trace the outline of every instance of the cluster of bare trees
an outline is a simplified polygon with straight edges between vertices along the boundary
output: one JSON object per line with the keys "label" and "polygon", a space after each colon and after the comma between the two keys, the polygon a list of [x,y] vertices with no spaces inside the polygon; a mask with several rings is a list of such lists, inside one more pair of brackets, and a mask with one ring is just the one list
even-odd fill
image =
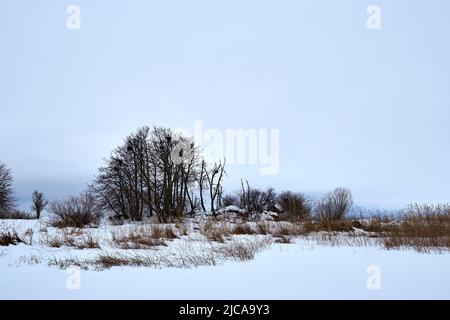
{"label": "cluster of bare trees", "polygon": [[124,144],[115,149],[109,158],[105,160],[106,164],[100,170],[90,190],[95,194],[103,209],[111,211],[118,217],[134,220],[141,220],[145,216],[156,216],[160,222],[173,221],[185,213],[195,211],[201,205],[202,209],[206,211],[205,198],[210,201],[209,209],[214,212],[220,205],[222,190],[222,181],[225,171],[225,163],[215,164],[210,168],[202,157],[199,148],[188,138],[176,133],[169,129],[158,127],[144,127],[126,138]]}
{"label": "cluster of bare trees", "polygon": [[[347,189],[338,188],[314,203],[300,193],[284,192],[278,195],[273,188],[262,190],[250,187],[247,181],[241,183],[241,192],[236,195],[224,195],[222,183],[226,175],[225,160],[208,164],[202,156],[201,151],[190,139],[167,128],[157,127],[142,127],[125,139],[123,144],[113,150],[109,158],[105,159],[105,165],[100,168],[95,180],[88,191],[78,196],[51,203],[48,210],[56,216],[55,225],[69,225],[80,226],[97,222],[103,212],[113,212],[117,218],[139,221],[146,217],[156,216],[160,222],[168,222],[176,220],[184,214],[199,211],[209,211],[216,214],[222,206],[237,205],[249,214],[267,211],[277,211],[289,214],[293,220],[303,220],[313,215],[322,220],[338,220],[345,217],[353,204],[351,192]],[[10,216],[15,210],[15,199],[12,187],[13,179],[10,171],[5,165],[0,163],[0,216]],[[32,196],[32,209],[38,219],[49,203],[42,193],[35,191]]]}
{"label": "cluster of bare trees", "polygon": [[[0,163],[0,218],[9,218],[28,219],[32,218],[31,214],[27,212],[16,210],[16,199],[14,195],[13,184],[13,177],[10,169],[8,169],[4,163]],[[44,195],[40,192],[34,191],[32,195],[32,200],[33,204],[31,208],[34,212],[37,218],[39,219],[43,210],[45,209],[48,204],[48,202]]]}

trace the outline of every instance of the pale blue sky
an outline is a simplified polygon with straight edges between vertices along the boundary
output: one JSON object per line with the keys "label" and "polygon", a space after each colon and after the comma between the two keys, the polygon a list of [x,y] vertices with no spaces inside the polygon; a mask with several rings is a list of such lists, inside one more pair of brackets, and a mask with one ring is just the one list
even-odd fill
{"label": "pale blue sky", "polygon": [[[450,150],[449,146],[450,128],[450,4],[448,0],[344,1],[256,0],[126,1],[96,0],[48,1],[0,0],[0,157],[14,172],[16,189],[21,202],[28,206],[31,192],[37,188],[53,199],[82,190],[92,179],[103,158],[128,134],[140,126],[157,124],[173,127],[191,128],[195,120],[201,120],[206,128],[279,128],[281,137],[280,170],[277,176],[260,176],[258,167],[229,166],[228,191],[239,187],[239,178],[244,175],[254,186],[322,193],[339,185],[351,188],[358,204],[374,206],[401,206],[410,202],[450,202]],[[373,32],[366,28],[366,8],[372,4],[380,5],[382,12],[382,30]],[[70,3],[81,6],[81,30],[71,31],[66,28],[66,8]]]}

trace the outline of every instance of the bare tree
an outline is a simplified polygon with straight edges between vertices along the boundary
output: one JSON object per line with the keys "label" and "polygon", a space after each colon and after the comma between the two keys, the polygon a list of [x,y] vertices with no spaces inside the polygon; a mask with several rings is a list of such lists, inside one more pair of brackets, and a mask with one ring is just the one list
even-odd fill
{"label": "bare tree", "polygon": [[13,190],[12,186],[13,182],[13,178],[10,169],[8,169],[4,163],[0,163],[0,215],[6,214],[15,209],[15,205],[16,199],[15,199]]}
{"label": "bare tree", "polygon": [[127,137],[124,143],[113,151],[109,159],[105,160],[106,165],[100,169],[95,182],[91,189],[98,199],[104,209],[114,212],[119,217],[134,220],[141,220],[144,214],[152,215],[152,211],[150,194],[149,167],[148,161],[149,155],[149,146],[148,142],[150,131],[149,127],[143,127],[133,134]]}
{"label": "bare tree", "polygon": [[34,191],[32,195],[32,201],[33,203],[31,208],[36,214],[37,219],[40,219],[41,214],[48,204],[48,202],[46,198],[44,197],[43,193],[36,191]]}
{"label": "bare tree", "polygon": [[338,188],[331,192],[326,194],[318,203],[316,207],[316,214],[319,219],[326,220],[339,220],[344,218],[350,210],[353,204],[353,200],[352,195],[350,190],[345,188]]}
{"label": "bare tree", "polygon": [[[222,205],[221,202],[223,192],[222,181],[226,173],[225,170],[225,160],[216,162],[209,170],[203,160],[202,165],[202,172],[201,176],[204,177],[206,183],[209,191],[210,211],[214,213]],[[203,190],[201,186],[204,183],[200,183],[200,188],[201,200],[203,197],[202,192]],[[202,201],[203,210],[204,206],[203,200]],[[203,182],[203,179],[200,180]]]}

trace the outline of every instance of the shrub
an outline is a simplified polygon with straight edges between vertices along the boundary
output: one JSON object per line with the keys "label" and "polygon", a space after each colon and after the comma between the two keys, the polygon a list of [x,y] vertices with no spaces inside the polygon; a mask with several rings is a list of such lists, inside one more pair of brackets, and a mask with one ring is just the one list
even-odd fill
{"label": "shrub", "polygon": [[262,212],[268,210],[273,210],[275,207],[277,199],[276,194],[273,188],[268,188],[264,191],[255,188],[251,188],[247,181],[247,187],[245,188],[242,182],[242,191],[240,197],[240,207],[246,209],[250,213],[257,213]]}
{"label": "shrub", "polygon": [[239,198],[235,195],[225,195],[224,197],[223,195],[222,202],[223,206],[239,206]]}
{"label": "shrub", "polygon": [[4,213],[0,214],[0,218],[3,219],[12,219],[31,220],[36,218],[30,213],[25,211],[17,210],[11,210],[13,211],[3,212]]}
{"label": "shrub", "polygon": [[308,200],[303,194],[299,193],[294,193],[289,191],[285,191],[278,195],[278,202],[282,207],[284,212],[288,215],[291,220],[305,220],[310,217],[312,209],[311,201]]}
{"label": "shrub", "polygon": [[88,193],[84,193],[76,197],[71,197],[65,200],[52,202],[50,205],[49,211],[55,215],[53,219],[49,222],[51,226],[60,228],[71,227],[82,228],[86,226],[91,226],[98,223],[98,221],[101,215],[101,210],[93,196]]}
{"label": "shrub", "polygon": [[350,210],[353,204],[353,200],[351,192],[349,189],[341,188],[337,188],[332,192],[328,193],[317,203],[316,208],[316,216],[321,220],[340,220],[345,218],[347,214]]}

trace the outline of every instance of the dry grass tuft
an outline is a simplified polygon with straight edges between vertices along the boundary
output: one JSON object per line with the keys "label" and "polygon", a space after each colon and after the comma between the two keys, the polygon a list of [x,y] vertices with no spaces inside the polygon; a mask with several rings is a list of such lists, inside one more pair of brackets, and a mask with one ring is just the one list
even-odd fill
{"label": "dry grass tuft", "polygon": [[79,240],[76,244],[76,248],[79,249],[101,249],[98,239],[93,237],[92,234],[88,234],[88,235],[82,238],[80,242]]}
{"label": "dry grass tuft", "polygon": [[127,232],[114,232],[112,235],[112,241],[118,248],[123,249],[146,249],[152,247],[158,246],[162,246],[166,245],[165,241],[161,239],[157,238],[157,239],[153,238],[151,233],[144,233],[134,230]]}
{"label": "dry grass tuft", "polygon": [[252,227],[249,223],[238,223],[231,231],[231,233],[237,235],[247,235],[256,234],[257,232]]}
{"label": "dry grass tuft", "polygon": [[265,235],[269,234],[271,229],[270,230],[270,225],[266,222],[258,222],[256,226],[257,232],[257,234],[264,235]]}
{"label": "dry grass tuft", "polygon": [[179,238],[175,233],[171,226],[165,226],[153,225],[151,228],[150,233],[151,231],[151,237],[155,239],[161,239],[159,238],[170,239],[174,239]]}
{"label": "dry grass tuft", "polygon": [[204,235],[207,239],[211,241],[215,241],[220,243],[224,243],[226,238],[230,236],[232,232],[230,228],[226,222],[215,222],[211,220],[206,223],[202,225],[200,229],[200,233]]}
{"label": "dry grass tuft", "polygon": [[273,241],[269,238],[264,238],[264,239],[252,241],[234,241],[213,249],[213,252],[227,259],[231,259],[235,260],[240,261],[250,260],[254,258],[255,254],[261,251],[269,246]]}
{"label": "dry grass tuft", "polygon": [[8,230],[6,231],[2,231],[0,234],[0,246],[16,245],[20,243],[24,243],[24,242],[18,235],[17,231],[15,230]]}
{"label": "dry grass tuft", "polygon": [[292,238],[289,236],[283,236],[279,237],[279,238],[275,240],[275,243],[288,244],[292,243]]}
{"label": "dry grass tuft", "polygon": [[277,224],[273,230],[271,230],[271,234],[272,234],[277,237],[288,236],[297,236],[304,235],[305,231],[302,225],[297,224],[293,224],[284,223],[280,224]]}
{"label": "dry grass tuft", "polygon": [[112,240],[115,245],[122,249],[144,249],[157,246],[166,246],[165,240],[175,239],[180,237],[174,232],[172,226],[144,225],[127,231],[123,231],[113,232],[112,236]]}
{"label": "dry grass tuft", "polygon": [[183,223],[178,223],[180,222],[176,223],[176,227],[178,230],[178,232],[180,237],[183,236],[187,236],[188,234],[188,230],[187,226]]}

